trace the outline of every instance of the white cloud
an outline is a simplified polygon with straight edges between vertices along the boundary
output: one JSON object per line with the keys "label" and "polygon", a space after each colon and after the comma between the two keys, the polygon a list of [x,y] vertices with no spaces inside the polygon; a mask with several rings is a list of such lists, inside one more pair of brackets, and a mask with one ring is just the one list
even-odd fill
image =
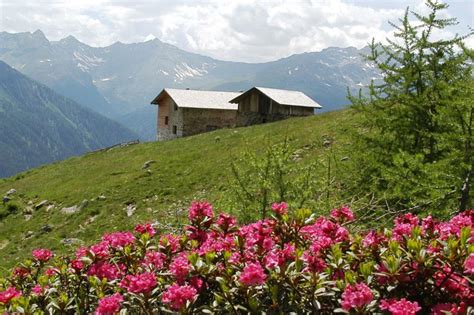
{"label": "white cloud", "polygon": [[[363,0],[241,0],[237,1],[205,0],[186,1],[182,0],[162,0],[158,1],[138,0],[56,0],[52,1],[38,0],[0,0],[0,31],[19,32],[41,29],[49,39],[56,40],[71,35],[86,43],[95,46],[106,46],[116,41],[133,42],[148,40],[154,36],[183,49],[221,59],[252,62],[273,60],[296,53],[320,50],[330,46],[344,47],[349,46],[363,47],[371,38],[382,39],[390,35],[392,30],[387,21],[395,21],[402,16],[407,5],[419,10],[423,8],[422,0],[385,1]],[[471,0],[457,0],[452,3],[451,14],[460,17],[460,24],[453,32],[466,33],[468,24],[473,26],[473,16],[474,4]]]}

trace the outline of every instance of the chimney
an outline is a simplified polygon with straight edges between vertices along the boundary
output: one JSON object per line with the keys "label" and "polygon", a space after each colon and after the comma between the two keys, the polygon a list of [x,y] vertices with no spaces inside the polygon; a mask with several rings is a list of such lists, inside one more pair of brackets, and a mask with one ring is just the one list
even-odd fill
{"label": "chimney", "polygon": [[190,90],[190,88],[186,88],[186,90]]}

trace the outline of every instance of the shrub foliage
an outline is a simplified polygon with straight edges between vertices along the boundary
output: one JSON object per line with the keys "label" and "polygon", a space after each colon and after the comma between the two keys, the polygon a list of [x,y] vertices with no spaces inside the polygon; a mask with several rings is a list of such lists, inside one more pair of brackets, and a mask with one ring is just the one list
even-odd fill
{"label": "shrub foliage", "polygon": [[181,235],[160,234],[151,223],[138,225],[133,232],[115,232],[104,235],[98,243],[79,249],[73,257],[56,255],[48,249],[35,249],[31,258],[14,268],[10,276],[0,280],[0,311],[4,312],[33,314],[52,313],[92,313],[99,314],[136,313],[151,314],[172,312],[189,313],[240,313],[255,312],[278,313],[327,313],[340,312],[361,313],[414,314],[418,312],[438,314],[448,311],[452,314],[465,314],[471,311],[474,300],[474,289],[472,277],[474,270],[474,211],[466,211],[444,222],[439,222],[430,216],[421,219],[413,214],[405,214],[396,218],[392,229],[375,230],[359,235],[351,233],[348,228],[355,217],[350,208],[344,207],[332,210],[330,217],[317,217],[306,209],[288,209],[286,202],[272,204],[270,218],[245,225],[238,225],[235,218],[222,212],[215,218],[211,204],[205,202],[194,202],[189,209],[189,223]]}

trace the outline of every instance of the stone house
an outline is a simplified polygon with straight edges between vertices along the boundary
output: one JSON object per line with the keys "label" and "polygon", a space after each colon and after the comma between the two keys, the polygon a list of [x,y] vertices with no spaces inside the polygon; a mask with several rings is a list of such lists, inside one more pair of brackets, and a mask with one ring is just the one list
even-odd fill
{"label": "stone house", "polygon": [[315,109],[322,107],[302,92],[258,87],[254,87],[244,93],[173,89],[163,89],[151,103],[159,106],[157,121],[157,139],[160,141],[197,134],[217,129],[251,125],[279,120],[295,116],[308,116],[314,114]]}
{"label": "stone house", "polygon": [[236,116],[238,105],[229,103],[230,100],[238,96],[239,93],[230,92],[171,89],[165,88],[158,95],[151,103],[159,106],[157,124],[157,137],[158,141],[173,139],[179,137],[184,137],[217,129],[235,126]]}
{"label": "stone house", "polygon": [[314,114],[315,109],[321,108],[321,106],[302,92],[278,89],[258,87],[254,87],[230,100],[230,103],[238,104],[238,109],[236,126],[245,126],[280,120],[291,117],[304,116],[309,116]]}

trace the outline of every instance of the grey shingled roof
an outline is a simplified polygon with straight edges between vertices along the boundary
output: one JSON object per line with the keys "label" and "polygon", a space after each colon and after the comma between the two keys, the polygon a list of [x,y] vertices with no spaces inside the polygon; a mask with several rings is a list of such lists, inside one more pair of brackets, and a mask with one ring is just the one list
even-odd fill
{"label": "grey shingled roof", "polygon": [[241,93],[232,92],[210,91],[175,89],[165,88],[152,102],[152,104],[157,104],[158,99],[165,93],[169,95],[174,101],[178,107],[189,108],[221,109],[228,110],[238,110],[238,104],[229,103],[230,100],[240,95]]}
{"label": "grey shingled roof", "polygon": [[317,108],[321,108],[321,105],[320,105],[305,94],[303,92],[297,91],[279,89],[260,87],[254,87],[246,92],[231,100],[231,102],[238,102],[241,97],[240,97],[254,89],[259,91],[281,105],[294,106],[306,107]]}

